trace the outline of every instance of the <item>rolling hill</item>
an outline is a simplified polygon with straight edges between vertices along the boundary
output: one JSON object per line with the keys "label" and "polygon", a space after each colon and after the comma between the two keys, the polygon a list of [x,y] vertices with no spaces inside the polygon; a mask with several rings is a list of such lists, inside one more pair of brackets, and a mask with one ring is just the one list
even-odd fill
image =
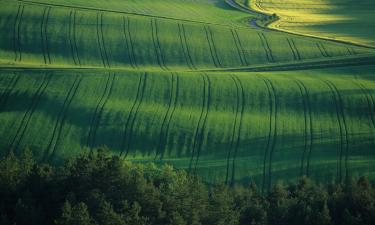
{"label": "rolling hill", "polygon": [[220,0],[138,1],[51,1],[46,0],[30,1],[2,0],[0,12],[0,141],[1,155],[12,150],[17,153],[29,146],[41,161],[58,162],[86,150],[107,146],[112,152],[133,161],[167,163],[201,175],[209,183],[247,183],[252,180],[265,189],[278,180],[290,180],[302,175],[311,176],[322,182],[343,181],[346,177],[363,175],[374,176],[375,118],[375,81],[373,76],[375,56],[372,48],[252,27],[247,23],[257,17],[234,9]]}

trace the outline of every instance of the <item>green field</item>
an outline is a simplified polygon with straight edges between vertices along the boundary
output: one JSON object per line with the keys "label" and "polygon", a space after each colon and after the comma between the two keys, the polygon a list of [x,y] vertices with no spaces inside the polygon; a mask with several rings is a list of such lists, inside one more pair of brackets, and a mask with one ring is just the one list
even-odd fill
{"label": "green field", "polygon": [[[251,7],[257,10],[268,13],[275,13],[281,18],[277,22],[270,24],[271,27],[279,30],[293,32],[301,34],[306,34],[318,37],[326,37],[335,40],[341,40],[375,47],[375,30],[370,28],[375,26],[374,14],[375,16],[375,2],[371,0],[354,1],[350,0],[251,0]],[[244,1],[238,0],[239,2]]]}
{"label": "green field", "polygon": [[18,153],[27,147],[31,148],[40,160],[59,163],[63,159],[76,155],[83,151],[105,146],[114,153],[133,161],[167,163],[200,175],[209,183],[255,182],[265,189],[278,180],[292,180],[304,174],[323,182],[335,180],[343,181],[347,176],[375,175],[375,79],[373,73],[375,69],[375,49],[355,45],[250,27],[248,22],[257,16],[234,10],[223,1],[213,0],[122,1],[118,0],[85,2],[77,0],[63,1],[20,1],[2,0],[0,11],[0,142],[1,155],[11,151]]}

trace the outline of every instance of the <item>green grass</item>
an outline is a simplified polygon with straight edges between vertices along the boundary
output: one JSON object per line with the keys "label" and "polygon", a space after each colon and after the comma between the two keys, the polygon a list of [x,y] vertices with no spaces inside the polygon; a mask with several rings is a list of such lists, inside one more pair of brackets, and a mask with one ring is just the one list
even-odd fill
{"label": "green grass", "polygon": [[348,0],[320,0],[316,1],[306,0],[271,0],[253,0],[251,6],[256,10],[268,13],[276,13],[281,19],[269,26],[280,30],[289,31],[321,37],[327,37],[331,39],[342,40],[372,46],[375,44],[375,32],[369,28],[374,26],[374,2],[371,0],[364,0],[359,2]]}
{"label": "green grass", "polygon": [[[103,72],[54,71],[50,72],[2,72],[1,90],[8,97],[2,107],[0,135],[2,149],[12,147],[18,151],[27,146],[33,149],[44,149],[38,157],[54,161],[80,153],[70,151],[84,147],[91,148],[106,146],[116,153],[133,160],[165,162],[200,173],[210,182],[239,181],[254,179],[261,185],[263,177],[264,158],[266,158],[266,178],[273,181],[287,177],[293,178],[302,174],[309,174],[321,180],[329,180],[358,172],[356,168],[362,165],[362,161],[373,161],[372,152],[374,137],[374,80],[372,76],[373,66],[365,68],[330,69],[313,71],[244,73],[229,74],[225,73],[150,73],[123,71]],[[366,171],[374,169],[373,164],[368,164]],[[19,79],[14,86],[13,82],[15,78]]]}
{"label": "green grass", "polygon": [[[255,16],[231,9],[221,1],[195,1],[191,0],[169,1],[84,1],[17,1],[3,0],[4,4],[0,11],[0,147],[3,155],[12,149],[18,153],[26,147],[39,150],[36,154],[40,159],[58,163],[63,159],[80,153],[76,149],[86,150],[106,146],[114,153],[134,161],[168,163],[202,175],[207,182],[248,182],[253,179],[264,189],[279,179],[291,180],[301,175],[309,175],[321,181],[342,180],[348,175],[373,174],[375,137],[374,97],[374,50],[349,44],[282,33],[249,28],[246,20]],[[341,67],[354,64],[362,66]]]}

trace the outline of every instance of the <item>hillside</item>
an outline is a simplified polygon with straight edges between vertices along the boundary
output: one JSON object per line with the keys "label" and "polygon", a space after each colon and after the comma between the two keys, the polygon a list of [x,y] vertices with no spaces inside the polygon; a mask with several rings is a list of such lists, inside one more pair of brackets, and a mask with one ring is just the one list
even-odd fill
{"label": "hillside", "polygon": [[231,8],[222,1],[212,0],[145,1],[122,1],[118,0],[85,2],[77,0],[61,1],[24,1],[2,0],[5,4],[0,9],[0,143],[1,155],[11,151],[19,153],[27,147],[42,150],[33,153],[42,161],[57,163],[66,158],[78,155],[73,149],[91,150],[106,145],[112,152],[132,161],[166,163],[202,175],[208,183],[247,183],[252,179],[263,188],[268,188],[279,179],[292,180],[301,175],[308,175],[326,183],[332,180],[343,181],[346,177],[363,175],[374,176],[375,118],[375,79],[373,74],[375,58],[373,49],[350,44],[261,29],[249,25],[249,21],[257,17]]}

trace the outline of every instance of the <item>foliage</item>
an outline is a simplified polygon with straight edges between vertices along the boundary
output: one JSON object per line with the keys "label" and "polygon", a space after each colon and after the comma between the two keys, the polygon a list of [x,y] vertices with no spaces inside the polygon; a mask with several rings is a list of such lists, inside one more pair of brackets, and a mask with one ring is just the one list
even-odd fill
{"label": "foliage", "polygon": [[[129,163],[116,156],[111,156],[107,150],[99,149],[98,151],[82,154],[58,167],[35,162],[29,151],[18,157],[11,153],[0,160],[0,216],[0,224],[26,224],[89,225],[93,224],[114,225],[138,225],[159,224],[182,225],[193,224],[218,225],[257,224],[261,225],[286,224],[322,224],[326,225],[341,224],[375,224],[375,187],[365,177],[342,184],[319,185],[303,176],[297,183],[288,185],[280,184],[275,185],[268,194],[262,195],[253,182],[249,187],[220,185],[214,186],[207,186],[200,181],[199,177],[187,175],[183,170],[176,170],[169,166],[142,165]],[[18,168],[31,168],[25,170]]]}

